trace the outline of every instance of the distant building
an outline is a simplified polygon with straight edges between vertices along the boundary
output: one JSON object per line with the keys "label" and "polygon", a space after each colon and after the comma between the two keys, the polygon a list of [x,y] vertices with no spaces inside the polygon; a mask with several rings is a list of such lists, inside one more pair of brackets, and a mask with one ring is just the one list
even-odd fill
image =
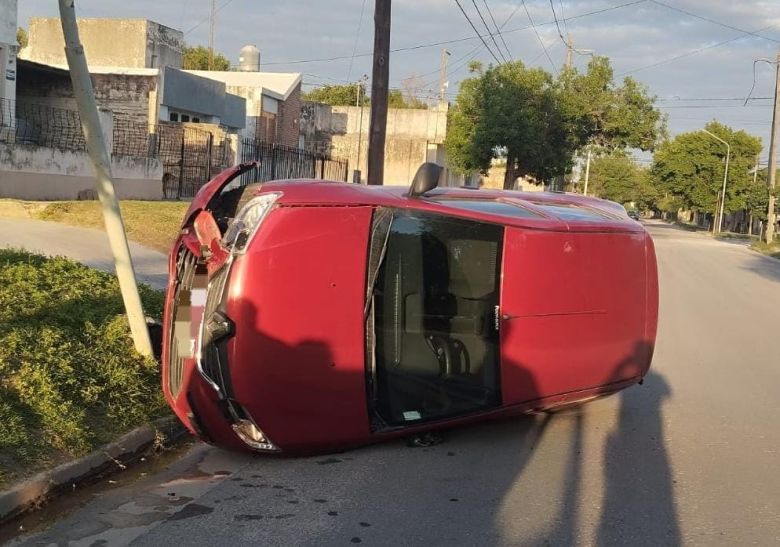
{"label": "distant building", "polygon": [[[124,122],[147,124],[151,131],[160,122],[184,122],[217,125],[232,133],[244,130],[246,117],[244,99],[228,92],[224,84],[190,74],[180,69],[182,62],[183,32],[143,19],[79,19],[78,24],[99,106],[110,110]],[[20,59],[19,101],[68,109],[77,109],[67,68],[61,24],[59,18],[33,18],[30,23],[29,42]]]}
{"label": "distant building", "polygon": [[[78,22],[80,39],[84,47],[89,66],[133,68],[159,68],[167,66],[178,68],[182,67],[183,32],[146,19],[133,19],[79,18]],[[64,39],[59,18],[31,18],[28,31],[29,47],[25,48],[23,58],[43,64],[58,66],[67,64],[64,51]]]}
{"label": "distant building", "polygon": [[[16,37],[17,29],[17,0],[0,0],[0,104],[6,100],[13,101],[15,97],[16,79],[16,58],[19,47]],[[0,125],[4,124],[2,116],[7,107],[0,106]]]}
{"label": "distant building", "polygon": [[[245,64],[240,71],[185,71],[193,75],[224,83],[228,92],[243,97],[246,101],[246,120],[244,134],[248,138],[295,147],[303,147],[300,135],[301,97],[301,73],[279,73],[252,71]],[[251,61],[253,67],[259,67],[259,51],[256,58]],[[242,58],[246,51],[242,49]]]}

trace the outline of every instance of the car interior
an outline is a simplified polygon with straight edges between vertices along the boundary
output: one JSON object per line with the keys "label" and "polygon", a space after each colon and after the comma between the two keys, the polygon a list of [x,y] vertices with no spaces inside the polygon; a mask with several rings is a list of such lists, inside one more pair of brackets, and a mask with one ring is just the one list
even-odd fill
{"label": "car interior", "polygon": [[438,215],[398,212],[393,218],[385,237],[376,237],[377,244],[384,244],[384,253],[373,290],[373,322],[375,335],[374,370],[374,409],[384,423],[392,425],[409,425],[413,422],[450,417],[496,406],[500,403],[498,335],[495,319],[498,299],[503,227]]}

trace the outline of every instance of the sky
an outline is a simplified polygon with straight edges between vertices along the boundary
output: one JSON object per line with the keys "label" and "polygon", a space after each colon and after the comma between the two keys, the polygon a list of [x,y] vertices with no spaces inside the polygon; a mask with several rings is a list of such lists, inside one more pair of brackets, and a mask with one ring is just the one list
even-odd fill
{"label": "sky", "polygon": [[[775,60],[780,49],[780,2],[774,0],[537,0],[514,1],[492,0],[459,0],[462,6],[499,61],[503,56],[555,72],[565,63],[566,48],[560,35],[570,35],[580,53],[573,57],[577,67],[584,70],[589,58],[586,50],[610,57],[618,80],[629,75],[646,85],[667,117],[671,135],[697,129],[713,119],[763,138],[762,160],[767,160],[775,66],[756,59]],[[218,0],[215,48],[236,64],[241,46],[254,43],[261,51],[261,71],[302,72],[306,90],[316,85],[353,81],[370,72],[373,37],[373,0],[290,1],[286,0]],[[394,0],[390,48],[402,50],[391,53],[390,64],[391,87],[403,87],[403,81],[413,76],[425,96],[436,93],[443,47],[450,51],[448,97],[454,101],[460,80],[468,76],[467,61],[496,62],[453,0]],[[207,44],[211,0],[76,0],[79,17],[147,18],[183,31],[188,44]],[[29,17],[58,15],[56,0],[19,0],[19,24],[26,27]],[[479,13],[495,33],[493,18],[502,31],[495,44],[487,34]],[[743,107],[756,75],[751,101]]]}

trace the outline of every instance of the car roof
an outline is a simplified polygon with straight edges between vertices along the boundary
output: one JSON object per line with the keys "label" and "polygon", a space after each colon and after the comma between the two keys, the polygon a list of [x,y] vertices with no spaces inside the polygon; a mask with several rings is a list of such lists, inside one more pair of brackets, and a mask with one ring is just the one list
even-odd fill
{"label": "car roof", "polygon": [[617,203],[570,193],[530,192],[506,190],[447,187],[438,187],[419,197],[408,197],[408,186],[371,186],[332,181],[297,179],[276,181],[254,185],[247,189],[253,193],[275,191],[282,192],[279,204],[293,206],[315,205],[326,206],[379,206],[428,211],[436,213],[513,226],[560,231],[615,231],[644,232],[643,228],[629,218],[623,206]]}

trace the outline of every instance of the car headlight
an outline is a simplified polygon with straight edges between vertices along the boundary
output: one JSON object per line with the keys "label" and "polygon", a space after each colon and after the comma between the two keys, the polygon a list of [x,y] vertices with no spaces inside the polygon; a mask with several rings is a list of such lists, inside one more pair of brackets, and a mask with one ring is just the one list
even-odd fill
{"label": "car headlight", "polygon": [[276,452],[280,450],[273,442],[271,442],[254,422],[248,419],[238,419],[232,426],[233,430],[242,441],[250,447],[257,450]]}
{"label": "car headlight", "polygon": [[235,255],[245,253],[248,246],[260,227],[263,221],[271,210],[275,202],[281,197],[281,193],[267,193],[256,197],[249,201],[239,212],[226,231],[223,237],[224,245]]}

